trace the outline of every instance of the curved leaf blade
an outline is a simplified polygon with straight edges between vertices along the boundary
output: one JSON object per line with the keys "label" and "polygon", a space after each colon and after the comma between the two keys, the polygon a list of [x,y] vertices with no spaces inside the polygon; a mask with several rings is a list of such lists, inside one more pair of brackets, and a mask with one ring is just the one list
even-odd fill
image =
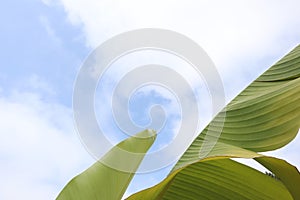
{"label": "curved leaf blade", "polygon": [[300,198],[300,174],[297,168],[296,167],[291,165],[287,162],[281,159],[276,158],[272,157],[260,157],[254,159],[275,174],[275,176],[281,180],[290,192],[295,200],[299,200]]}
{"label": "curved leaf blade", "polygon": [[295,138],[300,126],[300,44],[287,55],[259,77],[258,79],[251,84],[230,103],[225,107],[226,115],[224,125],[222,122],[224,114],[220,112],[193,142],[177,163],[173,170],[177,169],[184,166],[189,163],[199,161],[199,152],[206,149],[201,147],[212,139],[216,141],[215,135],[220,135],[216,133],[221,130],[221,134],[218,139],[218,142],[238,147],[252,151],[259,152],[274,150],[286,145]]}
{"label": "curved leaf blade", "polygon": [[128,198],[128,200],[157,200],[166,199],[179,200],[186,199],[201,200],[208,199],[212,200],[227,199],[245,199],[268,200],[279,199],[292,200],[293,198],[281,181],[277,180],[249,167],[229,159],[223,159],[221,156],[212,160],[204,160],[188,165],[173,172],[163,181],[159,184],[153,187],[137,193]]}
{"label": "curved leaf blade", "polygon": [[[57,198],[59,200],[75,200],[90,199],[101,200],[105,199],[114,200],[120,200],[127,188],[135,173],[122,172],[105,165],[101,162],[97,162],[89,168],[74,178],[66,185]],[[114,149],[119,148],[135,153],[142,153],[137,157],[133,159],[129,158],[126,158],[126,164],[130,165],[132,172],[136,171],[140,164],[144,156],[143,154],[146,153],[153,143],[156,136],[152,130],[146,130],[133,137],[129,138],[122,142],[112,149],[105,155],[103,159],[109,160],[118,158],[118,152]]]}

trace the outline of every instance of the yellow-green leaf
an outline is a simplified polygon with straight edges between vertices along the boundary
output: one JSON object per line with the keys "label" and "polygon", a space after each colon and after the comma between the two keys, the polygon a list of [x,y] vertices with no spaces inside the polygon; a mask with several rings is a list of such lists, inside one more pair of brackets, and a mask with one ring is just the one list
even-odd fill
{"label": "yellow-green leaf", "polygon": [[[277,149],[287,144],[296,136],[300,126],[300,45],[292,51],[264,73],[255,81],[251,84],[230,103],[225,108],[226,114],[224,127],[222,122],[224,114],[220,113],[212,121],[193,142],[177,163],[174,169],[175,170],[199,159],[199,154],[200,150],[206,154],[205,149],[202,145],[210,141],[216,141],[256,152],[262,152]],[[221,131],[220,137],[216,132]],[[214,138],[216,134],[220,138]]]}
{"label": "yellow-green leaf", "polygon": [[191,164],[172,172],[164,181],[153,187],[137,193],[129,197],[128,200],[209,200],[231,200],[235,199],[252,200],[272,200],[277,199],[292,200],[293,198],[282,182],[278,180],[249,167],[229,159],[217,158],[217,157],[213,160],[204,160]]}
{"label": "yellow-green leaf", "polygon": [[[146,130],[120,143],[105,155],[101,162],[97,162],[90,167],[82,173],[71,180],[65,187],[56,199],[60,200],[120,200],[133,177],[134,173],[139,166],[144,156],[144,153],[146,153],[153,143],[156,136],[154,132],[150,130]],[[102,163],[110,162],[114,163],[116,161],[121,162],[121,164],[126,165],[126,169],[130,169],[129,172],[125,172],[118,170],[112,168]],[[117,149],[120,148],[124,150],[133,153],[137,154],[134,156],[125,158],[121,158]]]}
{"label": "yellow-green leaf", "polygon": [[273,173],[275,174],[275,176],[281,180],[290,192],[295,200],[300,200],[300,174],[296,167],[291,165],[285,161],[284,160],[272,157],[260,157],[254,159],[259,162]]}

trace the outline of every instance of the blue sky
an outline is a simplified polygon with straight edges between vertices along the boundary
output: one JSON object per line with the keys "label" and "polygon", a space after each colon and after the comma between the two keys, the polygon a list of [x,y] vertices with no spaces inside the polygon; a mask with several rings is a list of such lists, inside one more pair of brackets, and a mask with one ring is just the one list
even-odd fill
{"label": "blue sky", "polygon": [[[300,40],[300,14],[298,10],[300,3],[296,1],[246,1],[242,3],[238,1],[198,1],[194,0],[180,1],[144,1],[132,0],[128,1],[56,0],[13,0],[2,2],[0,9],[0,60],[0,118],[2,122],[0,126],[0,177],[0,199],[54,199],[68,180],[95,162],[81,144],[74,128],[72,113],[72,99],[73,85],[78,71],[84,60],[95,47],[114,35],[134,29],[151,27],[169,29],[186,35],[202,46],[214,61],[224,82],[227,102],[272,64],[298,44]],[[137,176],[126,194],[156,183],[164,177],[170,168],[166,168],[155,173]],[[273,153],[300,167],[299,151],[300,140],[299,136],[286,147]],[[142,119],[138,123],[146,123],[148,119],[140,116],[144,111],[132,117]],[[133,102],[146,97],[137,95]],[[166,101],[161,97],[160,101]]]}

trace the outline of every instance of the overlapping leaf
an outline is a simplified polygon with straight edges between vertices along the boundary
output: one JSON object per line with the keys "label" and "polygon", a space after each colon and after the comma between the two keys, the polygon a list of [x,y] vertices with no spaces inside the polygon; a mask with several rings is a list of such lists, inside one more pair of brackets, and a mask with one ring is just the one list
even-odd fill
{"label": "overlapping leaf", "polygon": [[214,134],[214,131],[217,132],[221,130],[221,134],[217,141],[222,143],[227,144],[257,152],[267,151],[277,149],[287,144],[296,136],[300,126],[300,45],[292,51],[263,74],[255,81],[251,84],[230,103],[226,107],[226,115],[224,124],[221,123],[223,116],[222,114],[216,116],[213,120],[195,140],[183,155],[175,167],[175,170],[199,159],[199,154],[202,144],[219,134]]}
{"label": "overlapping leaf", "polygon": [[[280,159],[269,157],[241,148],[219,142],[213,148],[206,158],[191,163],[172,172],[167,178],[157,185],[153,187],[137,193],[129,197],[128,200],[158,200],[165,199],[180,200],[185,199],[202,200],[210,199],[214,200],[223,199],[259,199],[263,200],[284,199],[300,199],[299,191],[300,177],[300,173],[296,168],[285,161]],[[231,160],[228,158],[253,158],[255,159],[275,174],[276,178],[270,177],[261,172],[239,163]]]}
{"label": "overlapping leaf", "polygon": [[216,157],[216,159],[202,160],[179,169],[173,172],[161,183],[151,188],[135,194],[128,198],[128,200],[195,200],[208,199],[213,200],[224,199],[233,200],[231,199],[256,200],[271,200],[278,199],[293,200],[292,196],[285,186],[281,181],[266,175],[249,167],[228,159],[224,159],[220,157]]}
{"label": "overlapping leaf", "polygon": [[[174,200],[181,199],[294,199],[300,199],[299,193],[297,188],[300,184],[300,174],[295,167],[279,159],[267,157],[254,153],[277,149],[289,143],[296,135],[300,126],[300,45],[262,75],[233,100],[226,108],[226,117],[223,125],[223,112],[216,116],[213,120],[195,140],[183,155],[167,178],[159,184],[153,187],[135,194],[129,198],[130,200],[141,199],[170,199]],[[237,157],[254,158],[273,172],[279,179],[269,177],[260,172],[228,159],[230,157]],[[201,151],[205,152],[205,159],[201,155]],[[219,138],[213,138],[219,136],[218,131],[222,131]]]}
{"label": "overlapping leaf", "polygon": [[300,199],[300,192],[299,188],[300,180],[300,175],[298,169],[294,166],[291,165],[285,161],[280,159],[269,157],[260,157],[254,159],[256,160],[268,169],[273,172],[280,181],[283,182],[294,198],[296,200]]}

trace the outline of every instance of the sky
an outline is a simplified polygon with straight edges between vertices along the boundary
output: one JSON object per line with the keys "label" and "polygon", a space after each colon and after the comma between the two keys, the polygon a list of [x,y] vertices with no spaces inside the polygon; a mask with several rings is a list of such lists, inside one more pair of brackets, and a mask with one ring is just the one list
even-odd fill
{"label": "sky", "polygon": [[[74,126],[72,108],[72,97],[74,81],[82,63],[98,45],[110,38],[125,31],[142,28],[159,28],[172,30],[185,35],[199,44],[207,53],[216,65],[224,84],[227,103],[265,70],[297,45],[300,40],[300,14],[298,10],[300,2],[296,0],[278,1],[232,1],[200,1],[196,0],[174,1],[169,0],[161,1],[156,0],[148,1],[132,0],[126,1],[102,0],[98,1],[88,0],[13,0],[2,2],[0,9],[0,64],[0,133],[0,199],[54,199],[69,180],[92,164],[94,160],[81,143]],[[163,179],[171,167],[153,173],[141,174],[135,177],[125,196],[156,183]],[[300,135],[295,140],[282,149],[266,154],[283,158],[300,168],[300,160],[298,155],[300,143]],[[136,93],[133,103],[139,100],[146,102],[151,100],[151,93]],[[149,119],[143,117],[144,112],[133,115],[133,119],[141,119],[138,123],[147,124]],[[168,95],[153,98],[153,103],[170,101]]]}

